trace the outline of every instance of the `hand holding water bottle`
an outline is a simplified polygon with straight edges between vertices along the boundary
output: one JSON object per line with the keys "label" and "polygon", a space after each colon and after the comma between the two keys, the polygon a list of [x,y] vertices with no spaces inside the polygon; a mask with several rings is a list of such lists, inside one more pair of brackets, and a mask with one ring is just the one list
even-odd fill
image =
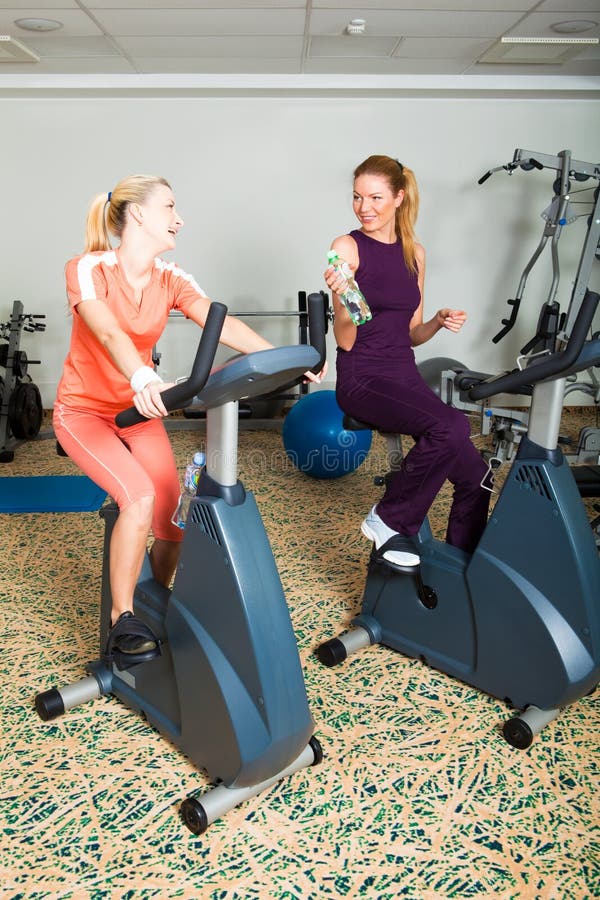
{"label": "hand holding water bottle", "polygon": [[[370,320],[372,315],[368,305],[354,278],[352,271],[348,263],[340,258],[334,249],[328,252],[329,265],[336,277],[327,280],[329,287],[336,292],[346,308],[353,323],[358,326]],[[343,284],[337,284],[340,278],[344,279]]]}

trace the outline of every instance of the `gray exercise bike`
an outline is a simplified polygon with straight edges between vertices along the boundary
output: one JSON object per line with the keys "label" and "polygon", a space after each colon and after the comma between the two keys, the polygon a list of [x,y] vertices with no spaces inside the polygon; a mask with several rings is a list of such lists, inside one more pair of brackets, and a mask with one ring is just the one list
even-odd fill
{"label": "gray exercise bike", "polygon": [[[321,761],[322,751],[313,729],[297,647],[280,579],[256,502],[237,477],[238,400],[266,395],[301,381],[306,370],[319,371],[325,358],[323,295],[309,296],[310,345],[281,347],[234,357],[209,375],[227,308],[213,302],[189,380],[162,393],[168,410],[180,409],[191,403],[207,411],[206,465],[189,512],[181,556],[171,592],[154,581],[147,558],[135,594],[135,614],[148,624],[160,640],[160,658],[125,669],[103,657],[88,664],[88,676],[74,684],[40,693],[35,700],[39,716],[48,721],[79,703],[111,693],[137,711],[186,754],[217,786],[200,798],[188,797],[180,808],[185,823],[194,834],[201,834],[216,818],[290,774]],[[118,514],[117,508],[105,507],[106,530],[100,632],[101,654],[106,646],[112,605],[108,576],[108,556],[111,531]],[[140,420],[136,410],[130,410],[116,419],[123,426]]]}
{"label": "gray exercise bike", "polygon": [[317,655],[326,666],[336,665],[361,648],[377,642],[419,659],[523,711],[503,724],[504,737],[514,747],[526,749],[544,726],[558,716],[560,709],[592,691],[600,680],[600,558],[577,484],[558,442],[565,385],[570,377],[600,364],[600,336],[588,337],[600,297],[587,289],[585,296],[573,295],[558,349],[530,357],[525,367],[497,376],[474,375],[467,395],[476,402],[501,393],[530,393],[532,397],[527,428],[480,542],[472,555],[433,538],[427,519],[418,534],[419,565],[411,568],[392,565],[373,551],[370,559],[361,611],[353,620],[351,630],[318,646]]}

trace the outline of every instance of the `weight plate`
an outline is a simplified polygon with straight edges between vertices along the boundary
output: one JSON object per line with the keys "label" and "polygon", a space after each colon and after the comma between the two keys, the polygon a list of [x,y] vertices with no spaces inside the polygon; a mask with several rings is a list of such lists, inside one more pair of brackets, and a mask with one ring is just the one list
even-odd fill
{"label": "weight plate", "polygon": [[29,382],[19,383],[13,391],[9,400],[9,408],[8,413],[10,429],[17,439],[32,439],[36,437],[40,430],[43,417],[43,411],[40,392],[35,384]]}
{"label": "weight plate", "polygon": [[28,360],[26,351],[18,350],[13,354],[13,362],[12,366],[14,375],[18,378],[23,379],[27,373],[28,367]]}

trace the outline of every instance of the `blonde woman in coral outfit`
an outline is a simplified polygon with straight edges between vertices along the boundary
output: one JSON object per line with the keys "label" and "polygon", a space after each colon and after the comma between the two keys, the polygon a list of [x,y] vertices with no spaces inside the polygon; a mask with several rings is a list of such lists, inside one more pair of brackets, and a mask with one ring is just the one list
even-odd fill
{"label": "blonde woman in coral outfit", "polygon": [[[177,563],[183,532],[170,522],[179,497],[179,478],[170,444],[162,419],[167,413],[160,396],[167,387],[152,367],[152,349],[165,327],[170,310],[176,310],[203,327],[211,302],[192,276],[159,255],[174,248],[177,234],[183,225],[170,185],[161,177],[137,175],[123,179],[110,193],[96,196],[88,211],[85,252],[66,264],[67,293],[73,320],[70,347],[57,393],[53,422],[58,442],[84,473],[110,494],[120,508],[110,547],[110,580],[113,602],[109,647],[129,656],[130,664],[149,660],[160,653],[155,635],[148,626],[133,615],[133,595],[151,531],[155,538],[149,555],[155,579],[168,586]],[[244,354],[272,346],[238,319],[226,317],[220,340]],[[148,421],[122,429],[115,424],[115,414],[133,404]],[[111,248],[110,233],[120,239],[116,249]]]}

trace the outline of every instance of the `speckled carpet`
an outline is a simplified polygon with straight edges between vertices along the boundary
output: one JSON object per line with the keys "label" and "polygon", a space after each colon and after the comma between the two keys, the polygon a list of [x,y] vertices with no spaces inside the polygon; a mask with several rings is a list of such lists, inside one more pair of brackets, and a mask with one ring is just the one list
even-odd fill
{"label": "speckled carpet", "polygon": [[[340,632],[359,607],[369,546],[358,530],[361,519],[380,494],[371,478],[386,467],[383,441],[376,436],[368,461],[353,474],[334,481],[313,481],[289,466],[277,431],[241,433],[240,464],[242,481],[254,492],[273,547],[292,616],[318,738],[326,754],[321,765],[301,771],[213,824],[202,838],[190,834],[177,815],[182,797],[205,784],[207,779],[139,717],[109,696],[77,708],[51,723],[42,723],[32,707],[37,692],[78,679],[96,652],[103,525],[97,513],[0,515],[0,558],[2,733],[0,752],[0,896],[3,900],[171,898],[311,900],[315,898],[412,898],[500,898],[504,900],[589,900],[600,895],[600,712],[597,692],[563,711],[526,752],[512,749],[498,730],[509,712],[504,704],[421,664],[379,646],[366,649],[340,668],[325,669],[312,654],[317,643]],[[77,474],[72,462],[54,455],[54,440],[36,441],[18,448],[14,462],[1,468],[0,475]],[[178,463],[183,467],[203,438],[201,431],[172,431]],[[430,518],[435,534],[443,533],[450,491],[443,491]]]}

